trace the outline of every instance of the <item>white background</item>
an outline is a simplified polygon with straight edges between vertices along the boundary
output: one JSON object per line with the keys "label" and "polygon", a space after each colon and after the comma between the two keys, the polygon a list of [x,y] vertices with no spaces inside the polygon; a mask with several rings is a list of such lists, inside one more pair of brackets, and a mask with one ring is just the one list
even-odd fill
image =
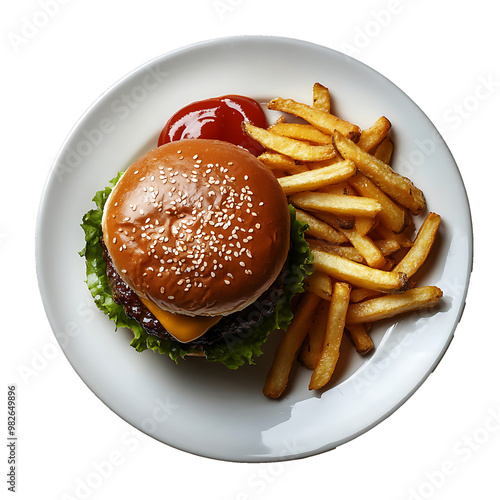
{"label": "white background", "polygon": [[[500,85],[498,16],[490,10],[494,2],[477,0],[464,8],[462,2],[425,0],[333,1],[208,0],[120,2],[116,0],[25,0],[4,5],[2,16],[2,140],[5,156],[1,164],[0,239],[2,336],[2,425],[6,426],[7,385],[16,383],[18,398],[18,456],[17,499],[193,498],[228,499],[314,498],[320,495],[345,499],[499,498],[498,465],[500,461],[500,407],[496,281],[499,277],[495,241],[498,188],[498,117],[500,113]],[[163,53],[197,41],[238,34],[279,35],[303,39],[343,51],[378,70],[406,92],[432,120],[446,140],[460,168],[470,199],[475,235],[475,262],[465,311],[452,344],[435,371],[410,400],[376,428],[333,451],[302,460],[270,464],[236,464],[201,458],[168,447],[135,431],[97,399],[69,365],[52,334],[41,303],[35,274],[34,237],[38,205],[51,164],[68,132],[89,105],[114,82],[139,65]],[[7,448],[3,445],[1,492],[7,492]]]}

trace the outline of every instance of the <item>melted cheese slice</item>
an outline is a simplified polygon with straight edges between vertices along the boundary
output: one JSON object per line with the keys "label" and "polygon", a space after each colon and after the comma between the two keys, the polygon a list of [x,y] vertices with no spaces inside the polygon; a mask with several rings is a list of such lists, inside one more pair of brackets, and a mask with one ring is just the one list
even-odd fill
{"label": "melted cheese slice", "polygon": [[170,313],[161,309],[151,301],[145,298],[140,298],[143,303],[159,321],[168,332],[180,342],[184,343],[192,341],[200,337],[210,328],[220,320],[222,316],[209,317],[205,316],[188,316]]}

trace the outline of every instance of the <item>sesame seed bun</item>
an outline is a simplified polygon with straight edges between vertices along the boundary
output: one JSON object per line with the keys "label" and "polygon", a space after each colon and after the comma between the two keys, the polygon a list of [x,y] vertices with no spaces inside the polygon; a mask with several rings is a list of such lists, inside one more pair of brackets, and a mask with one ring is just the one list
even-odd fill
{"label": "sesame seed bun", "polygon": [[162,309],[177,314],[206,316],[227,315],[240,310],[252,303],[272,284],[282,269],[288,254],[290,231],[288,203],[282,189],[270,170],[246,150],[222,141],[199,139],[189,139],[166,144],[147,153],[130,166],[110,194],[105,207],[102,226],[104,241],[116,271],[130,288],[140,297],[149,299]]}

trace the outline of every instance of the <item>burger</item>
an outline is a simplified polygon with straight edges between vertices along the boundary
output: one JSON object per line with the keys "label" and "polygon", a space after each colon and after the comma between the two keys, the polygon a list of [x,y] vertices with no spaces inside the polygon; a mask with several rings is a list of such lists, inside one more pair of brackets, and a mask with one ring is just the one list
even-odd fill
{"label": "burger", "polygon": [[292,301],[303,289],[303,281],[311,271],[311,256],[303,235],[304,226],[295,219],[295,215],[273,173],[247,150],[224,141],[209,139],[182,139],[153,149],[137,160],[94,197],[96,207],[85,214],[82,225],[87,243],[81,253],[86,259],[87,284],[98,307],[107,314],[117,327],[128,327],[134,334],[131,344],[138,352],[148,349],[168,355],[176,361],[189,355],[203,356],[209,361],[218,361],[233,369],[255,360],[270,332],[279,329],[285,330],[292,319]]}

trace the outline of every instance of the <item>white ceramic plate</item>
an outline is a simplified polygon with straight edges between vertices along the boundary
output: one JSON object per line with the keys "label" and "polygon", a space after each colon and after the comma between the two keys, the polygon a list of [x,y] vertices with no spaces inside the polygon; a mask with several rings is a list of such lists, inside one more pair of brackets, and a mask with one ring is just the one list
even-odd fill
{"label": "white ceramic plate", "polygon": [[[107,406],[132,425],[168,445],[202,456],[225,460],[255,462],[304,457],[329,450],[365,432],[396,410],[422,383],[439,362],[451,340],[463,310],[472,262],[472,230],[467,196],[456,164],[435,128],[419,108],[397,87],[369,67],[330,49],[297,40],[269,37],[234,37],[205,42],[172,52],[141,66],[114,85],[93,104],[70,133],[56,159],[46,185],[40,209],[37,230],[37,270],[42,298],[52,328],[67,358],[84,382]],[[393,164],[397,170],[412,179],[426,194],[429,209],[443,217],[437,244],[420,277],[420,283],[440,286],[445,294],[438,309],[416,313],[376,325],[371,332],[377,349],[367,358],[357,355],[347,340],[342,347],[342,359],[326,391],[308,392],[309,371],[297,366],[292,373],[289,388],[283,398],[274,402],[262,396],[262,388],[278,337],[269,340],[256,366],[245,366],[234,372],[198,359],[188,359],[177,366],[167,357],[148,352],[138,353],[129,346],[130,334],[126,329],[115,332],[113,324],[95,308],[85,283],[84,261],[78,254],[85,244],[80,226],[82,215],[93,206],[91,199],[118,172],[154,146],[166,119],[181,106],[196,100],[230,93],[248,95],[263,103],[278,95],[310,103],[312,86],[317,80],[332,89],[336,113],[366,128],[382,114],[391,119],[396,147]]]}

